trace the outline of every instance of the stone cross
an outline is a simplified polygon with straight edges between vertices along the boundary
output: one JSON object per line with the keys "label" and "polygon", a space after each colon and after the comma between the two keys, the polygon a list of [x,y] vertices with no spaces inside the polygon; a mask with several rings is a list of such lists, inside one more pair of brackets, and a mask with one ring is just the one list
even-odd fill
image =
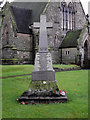
{"label": "stone cross", "polygon": [[39,22],[35,22],[34,24],[34,28],[40,28],[39,42],[39,53],[47,53],[48,51],[48,46],[47,33],[47,28],[49,28],[53,27],[52,23],[50,22],[46,22],[46,15],[40,15],[40,24]]}

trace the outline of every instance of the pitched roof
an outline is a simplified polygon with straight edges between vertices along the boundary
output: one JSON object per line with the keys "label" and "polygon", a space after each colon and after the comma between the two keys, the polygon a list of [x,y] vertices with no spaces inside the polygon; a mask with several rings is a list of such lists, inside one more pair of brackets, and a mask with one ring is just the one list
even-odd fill
{"label": "pitched roof", "polygon": [[13,2],[15,3],[11,3],[10,6],[14,19],[16,23],[18,32],[23,33],[28,33],[26,34],[30,33],[29,27],[28,26],[32,24],[34,23],[32,22],[39,22],[40,20],[40,15],[43,11],[47,3],[45,2]]}
{"label": "pitched roof", "polygon": [[59,48],[64,48],[77,47],[77,40],[79,37],[82,30],[75,30],[77,31],[72,31],[68,32],[65,38],[61,44]]}
{"label": "pitched roof", "polygon": [[29,27],[31,16],[31,10],[23,8],[22,8],[11,6],[12,14],[13,12],[14,19],[16,23],[18,32],[23,33],[30,33]]}

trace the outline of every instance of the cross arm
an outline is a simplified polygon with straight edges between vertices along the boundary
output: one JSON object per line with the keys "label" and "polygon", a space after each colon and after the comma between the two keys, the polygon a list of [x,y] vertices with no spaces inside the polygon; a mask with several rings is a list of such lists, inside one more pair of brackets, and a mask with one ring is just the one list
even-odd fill
{"label": "cross arm", "polygon": [[52,28],[53,27],[53,23],[52,22],[48,22],[47,24],[47,28]]}
{"label": "cross arm", "polygon": [[40,28],[40,23],[38,22],[34,22],[34,28],[38,28],[36,29]]}

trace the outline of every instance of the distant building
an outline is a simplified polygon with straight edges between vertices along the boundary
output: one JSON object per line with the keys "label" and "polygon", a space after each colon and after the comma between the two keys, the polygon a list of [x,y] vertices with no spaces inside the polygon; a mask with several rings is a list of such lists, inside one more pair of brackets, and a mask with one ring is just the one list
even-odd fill
{"label": "distant building", "polygon": [[60,46],[61,54],[61,60],[60,58],[61,62],[61,63],[66,64],[73,63],[74,64],[80,62],[76,60],[78,60],[77,57],[78,57],[77,52],[78,52],[77,48],[78,44],[78,40],[82,30],[76,30],[74,31],[70,31],[67,33],[65,38],[62,42]]}
{"label": "distant building", "polygon": [[74,2],[74,0],[71,0],[71,2],[67,3],[65,1],[61,2],[47,2],[49,3],[44,2],[38,3],[40,2],[34,3],[16,3],[6,4],[3,9],[2,20],[1,34],[2,50],[2,58],[1,60],[3,64],[24,64],[28,63],[32,64],[34,63],[35,53],[37,52],[39,41],[39,30],[35,30],[33,27],[33,22],[39,22],[40,20],[40,14],[46,14],[47,20],[47,22],[53,22],[53,28],[48,30],[47,29],[48,37],[49,51],[51,52],[52,56],[53,63],[63,63],[68,64],[72,63],[77,64],[81,64],[81,66],[83,66],[87,55],[88,54],[86,48],[85,48],[88,35],[88,30],[86,26],[87,26],[86,16],[83,9],[81,2]]}

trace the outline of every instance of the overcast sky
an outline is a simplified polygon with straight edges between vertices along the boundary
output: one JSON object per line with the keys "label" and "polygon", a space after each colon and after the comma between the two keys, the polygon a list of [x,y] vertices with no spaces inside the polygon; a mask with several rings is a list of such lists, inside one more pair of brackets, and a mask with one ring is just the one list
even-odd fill
{"label": "overcast sky", "polygon": [[[85,13],[88,14],[88,3],[90,0],[80,0],[83,6]],[[10,1],[10,2],[15,0],[8,0],[6,1]],[[1,1],[3,0],[0,0]],[[20,0],[18,0],[18,1],[19,1]],[[25,0],[25,1],[26,1],[27,0]],[[28,1],[29,1],[30,0],[28,0]]]}

